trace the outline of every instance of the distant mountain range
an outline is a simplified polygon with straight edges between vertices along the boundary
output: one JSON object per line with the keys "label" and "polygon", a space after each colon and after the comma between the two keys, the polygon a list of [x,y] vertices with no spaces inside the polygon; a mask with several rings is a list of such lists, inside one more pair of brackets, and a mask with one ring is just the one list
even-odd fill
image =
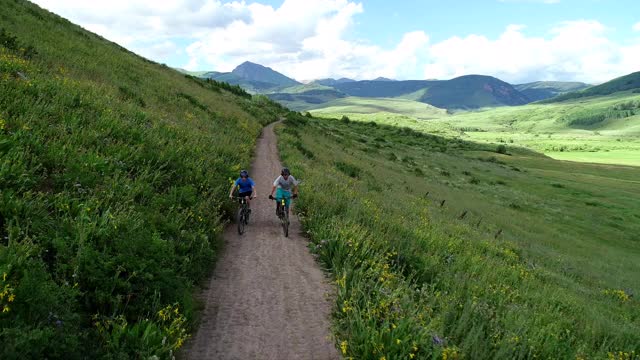
{"label": "distant mountain range", "polygon": [[542,81],[513,85],[491,76],[475,75],[467,75],[448,80],[395,80],[381,77],[373,80],[355,80],[347,78],[334,79],[330,78],[317,80],[304,84],[288,77],[270,68],[246,61],[230,72],[188,72],[181,69],[177,70],[204,78],[227,82],[233,85],[239,85],[249,92],[264,94],[296,110],[304,110],[318,107],[327,102],[350,96],[369,98],[402,98],[426,103],[440,108],[452,110],[461,109],[475,109],[486,107],[521,105],[537,101],[550,102],[559,101],[587,96],[604,95],[619,91],[640,88],[640,72],[633,73],[600,85],[594,86],[579,82]]}

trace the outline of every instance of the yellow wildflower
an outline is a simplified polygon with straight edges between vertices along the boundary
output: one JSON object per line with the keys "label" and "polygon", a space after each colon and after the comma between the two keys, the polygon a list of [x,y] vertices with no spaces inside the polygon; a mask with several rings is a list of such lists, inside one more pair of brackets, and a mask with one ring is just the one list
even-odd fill
{"label": "yellow wildflower", "polygon": [[13,302],[15,300],[15,296],[16,295],[13,294],[9,295],[8,300],[8,302]]}
{"label": "yellow wildflower", "polygon": [[10,311],[10,309],[8,305],[4,305],[3,311],[1,312],[5,313]]}
{"label": "yellow wildflower", "polygon": [[347,348],[348,344],[346,340],[345,340],[340,343],[340,347],[343,355],[346,355],[347,351]]}

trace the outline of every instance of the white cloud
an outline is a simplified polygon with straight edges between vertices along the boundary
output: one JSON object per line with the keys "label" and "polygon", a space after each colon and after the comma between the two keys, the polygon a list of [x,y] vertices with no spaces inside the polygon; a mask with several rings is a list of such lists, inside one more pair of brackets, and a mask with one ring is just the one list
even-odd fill
{"label": "white cloud", "polygon": [[632,26],[632,29],[635,31],[640,31],[640,22],[637,23]]}
{"label": "white cloud", "polygon": [[454,37],[431,46],[429,63],[425,67],[424,74],[426,78],[449,78],[467,74],[488,74],[510,82],[525,82],[535,80],[572,80],[596,83],[605,81],[617,76],[638,70],[638,64],[633,62],[631,55],[637,53],[639,44],[635,46],[622,46],[613,42],[606,37],[607,27],[596,21],[579,20],[561,23],[550,31],[548,37],[528,37],[523,33],[524,27],[519,25],[511,25],[496,39],[491,39],[478,35],[470,35],[464,38]]}
{"label": "white cloud", "polygon": [[226,27],[216,28],[188,47],[187,51],[192,59],[203,59],[217,69],[224,71],[229,71],[240,62],[247,60],[266,65],[297,79],[304,80],[333,76],[359,78],[371,78],[381,76],[394,77],[415,75],[418,68],[420,53],[426,54],[427,35],[421,31],[406,33],[394,49],[386,49],[361,41],[347,40],[345,36],[353,25],[355,16],[363,12],[362,4],[341,0],[326,1],[314,0],[310,1],[286,0],[280,8],[274,9],[270,7],[255,4],[251,5],[252,22],[235,22]]}
{"label": "white cloud", "polygon": [[[279,7],[242,1],[202,0],[136,0],[87,1],[83,0],[33,0],[39,4],[135,52],[159,62],[179,58],[184,59],[182,64],[170,64],[193,70],[229,71],[244,61],[254,61],[300,80],[328,77],[348,77],[358,79],[368,79],[380,76],[403,79],[414,78],[449,78],[472,73],[491,75],[510,82],[524,82],[536,80],[572,80],[598,82],[639,70],[637,60],[640,56],[640,38],[624,44],[614,42],[607,37],[608,29],[597,21],[583,20],[560,23],[543,36],[528,36],[524,25],[509,25],[497,39],[475,34],[452,37],[434,44],[423,30],[405,33],[394,46],[387,48],[362,40],[349,38],[357,18],[364,10],[363,4],[350,0],[284,0]],[[498,0],[504,2],[556,3],[560,0]],[[640,31],[640,22],[632,27]]]}

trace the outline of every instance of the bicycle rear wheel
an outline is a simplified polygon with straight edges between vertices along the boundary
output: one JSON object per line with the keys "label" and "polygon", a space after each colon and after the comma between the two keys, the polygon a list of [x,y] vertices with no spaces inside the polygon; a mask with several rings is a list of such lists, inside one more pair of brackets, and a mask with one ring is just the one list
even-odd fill
{"label": "bicycle rear wheel", "polygon": [[236,220],[238,228],[238,232],[241,236],[244,233],[245,229],[245,214],[242,208],[241,207],[238,211]]}

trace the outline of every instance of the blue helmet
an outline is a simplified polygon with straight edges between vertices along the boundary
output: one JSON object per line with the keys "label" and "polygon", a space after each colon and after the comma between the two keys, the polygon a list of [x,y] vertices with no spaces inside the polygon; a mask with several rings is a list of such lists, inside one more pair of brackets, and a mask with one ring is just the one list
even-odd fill
{"label": "blue helmet", "polygon": [[281,175],[290,175],[290,170],[286,167],[284,167],[281,171]]}
{"label": "blue helmet", "polygon": [[240,173],[240,177],[246,177],[248,178],[249,176],[248,171],[244,170],[241,170]]}

